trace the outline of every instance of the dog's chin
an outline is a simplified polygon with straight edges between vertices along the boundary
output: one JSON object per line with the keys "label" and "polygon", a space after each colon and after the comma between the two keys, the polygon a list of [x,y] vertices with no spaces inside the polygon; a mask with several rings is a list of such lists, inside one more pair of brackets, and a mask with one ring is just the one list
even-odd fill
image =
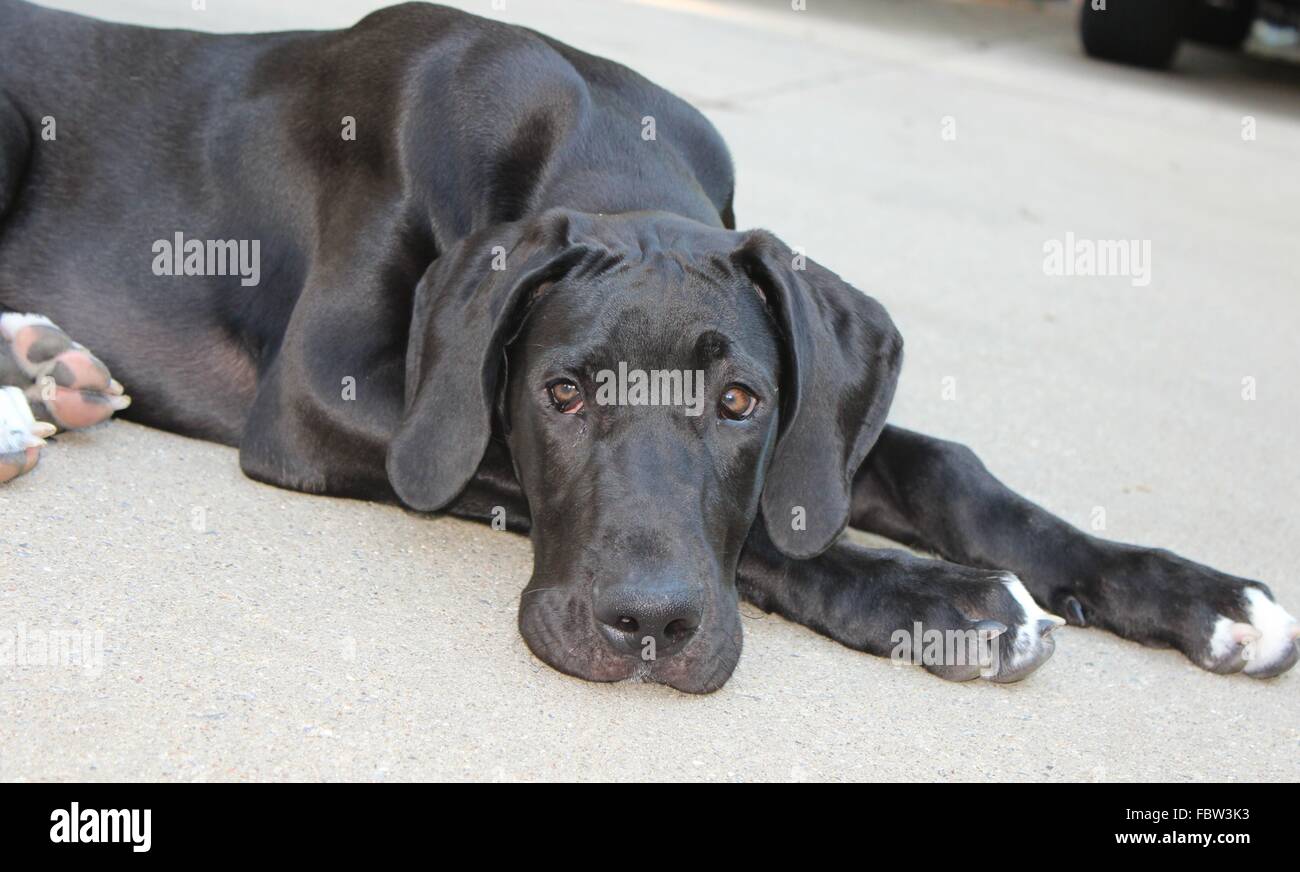
{"label": "dog's chin", "polygon": [[590,681],[609,682],[631,680],[663,684],[683,692],[697,694],[710,693],[725,685],[738,663],[742,647],[742,632],[735,592],[712,597],[702,626],[684,649],[670,656],[655,660],[644,660],[637,656],[614,651],[598,630],[592,618],[589,597],[534,583],[529,585],[522,596],[519,614],[519,629],[530,650],[541,660],[560,672]]}

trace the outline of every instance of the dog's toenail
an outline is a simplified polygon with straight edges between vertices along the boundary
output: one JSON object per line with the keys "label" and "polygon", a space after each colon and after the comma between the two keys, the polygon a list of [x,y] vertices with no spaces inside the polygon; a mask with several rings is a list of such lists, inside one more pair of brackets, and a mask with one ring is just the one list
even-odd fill
{"label": "dog's toenail", "polygon": [[1081,604],[1077,598],[1071,596],[1066,599],[1064,604],[1067,617],[1070,622],[1078,626],[1087,626],[1087,622]]}

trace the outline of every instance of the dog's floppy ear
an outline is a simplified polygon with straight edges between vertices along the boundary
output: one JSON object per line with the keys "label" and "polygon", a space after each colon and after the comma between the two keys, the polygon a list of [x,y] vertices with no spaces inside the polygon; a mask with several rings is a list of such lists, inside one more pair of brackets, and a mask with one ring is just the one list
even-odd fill
{"label": "dog's floppy ear", "polygon": [[783,335],[785,368],[781,431],[765,481],[760,504],[769,536],[784,554],[801,559],[815,556],[828,548],[848,523],[853,478],[884,426],[902,361],[902,338],[882,306],[802,254],[797,255],[769,233],[758,231],[748,234],[734,257],[763,293]]}
{"label": "dog's floppy ear", "polygon": [[466,238],[436,259],[415,289],[405,368],[405,413],[389,446],[386,465],[389,481],[403,503],[422,512],[440,509],[455,498],[475,473],[490,439],[495,395],[503,369],[504,347],[536,290],[561,276],[586,250],[568,242],[568,216],[555,211],[533,221],[495,227]]}

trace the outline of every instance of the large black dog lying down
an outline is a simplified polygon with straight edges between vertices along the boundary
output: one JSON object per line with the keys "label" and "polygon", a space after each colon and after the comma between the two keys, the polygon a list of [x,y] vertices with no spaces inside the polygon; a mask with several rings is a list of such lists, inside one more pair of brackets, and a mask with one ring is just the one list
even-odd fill
{"label": "large black dog lying down", "polygon": [[[1173,646],[1206,670],[1272,677],[1295,664],[1297,625],[1264,587],[1161,551],[1106,542],[1082,533],[1003,487],[965,447],[885,425],[903,345],[883,307],[765,231],[734,231],[731,160],[717,133],[697,111],[627,69],[527,30],[428,5],[410,4],[375,13],[344,32],[220,36],[122,26],[0,0],[0,375],[6,479],[34,465],[42,434],[101,421],[128,403],[108,368],[132,389],[132,420],[239,447],[242,469],[254,479],[297,490],[400,502],[531,531],[536,567],[519,605],[519,627],[532,651],[560,671],[594,680],[648,679],[696,693],[721,687],[740,657],[739,596],[862,651],[911,659],[947,679],[1019,680],[1051,656],[1059,617],[1154,646]],[[858,546],[840,537],[847,524],[942,556],[942,560]],[[917,629],[975,641],[967,648],[908,644]],[[256,275],[232,268],[237,247],[256,241]],[[232,240],[231,262],[214,268],[212,240]]]}

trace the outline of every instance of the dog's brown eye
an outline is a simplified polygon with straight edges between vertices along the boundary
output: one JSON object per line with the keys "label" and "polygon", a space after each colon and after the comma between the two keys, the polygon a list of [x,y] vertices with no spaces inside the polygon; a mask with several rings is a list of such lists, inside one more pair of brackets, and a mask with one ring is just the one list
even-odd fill
{"label": "dog's brown eye", "polygon": [[573,414],[582,409],[584,404],[579,387],[571,381],[563,380],[550,384],[547,389],[551,401],[557,410],[566,414]]}
{"label": "dog's brown eye", "polygon": [[757,399],[746,389],[738,385],[730,385],[723,392],[719,401],[719,413],[723,416],[732,420],[742,420],[751,416],[757,405]]}

